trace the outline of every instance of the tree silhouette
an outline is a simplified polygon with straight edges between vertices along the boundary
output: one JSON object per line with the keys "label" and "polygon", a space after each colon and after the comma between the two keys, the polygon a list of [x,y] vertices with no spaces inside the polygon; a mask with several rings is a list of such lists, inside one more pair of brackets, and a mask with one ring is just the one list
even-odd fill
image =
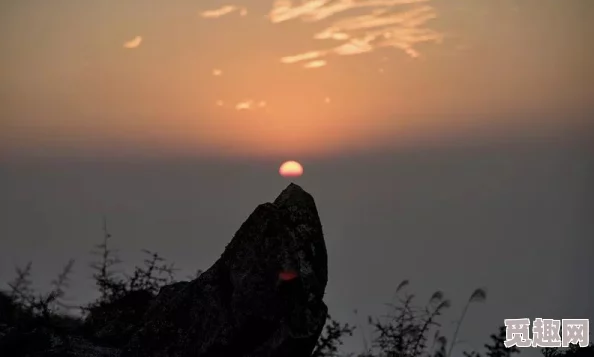
{"label": "tree silhouette", "polygon": [[514,354],[520,353],[519,347],[514,346],[509,348],[505,347],[504,343],[506,340],[506,326],[500,326],[498,334],[492,334],[491,336],[492,344],[485,344],[486,350],[487,348],[486,356],[491,357],[510,357]]}
{"label": "tree silhouette", "polygon": [[564,349],[560,348],[545,348],[541,349],[541,353],[542,353],[544,357],[590,357],[594,356],[594,343],[592,343],[586,347],[580,347],[577,345],[571,344],[569,348]]}
{"label": "tree silhouette", "polygon": [[[90,266],[94,269],[93,277],[100,294],[99,298],[83,308],[86,313],[81,320],[72,319],[66,320],[60,316],[61,310],[69,308],[62,300],[68,287],[68,277],[75,261],[70,261],[52,283],[52,292],[37,296],[31,286],[31,262],[24,269],[16,268],[17,278],[9,284],[10,290],[5,293],[0,292],[0,347],[16,356],[40,352],[49,343],[45,335],[30,335],[39,332],[40,325],[65,334],[79,334],[107,346],[118,347],[127,341],[134,326],[140,321],[148,306],[163,286],[174,281],[174,268],[156,253],[144,250],[147,256],[142,266],[136,266],[131,275],[115,271],[115,266],[121,262],[110,243],[112,237],[104,218],[103,223],[103,238],[94,253],[101,257]],[[387,315],[380,318],[368,317],[368,322],[374,329],[371,347],[366,346],[364,352],[357,357],[449,357],[456,342],[463,321],[471,304],[486,300],[485,289],[475,289],[466,303],[450,344],[440,331],[441,325],[439,321],[445,310],[450,307],[450,302],[441,291],[436,291],[424,305],[415,304],[415,296],[405,291],[409,284],[407,279],[398,285]],[[343,324],[328,316],[326,325],[312,353],[311,357],[336,357],[341,355],[339,349],[345,337],[352,335],[355,328],[348,324]],[[504,348],[505,328],[501,327],[498,334],[491,335],[492,342],[486,345],[485,357],[509,357],[519,352],[517,348]],[[593,346],[586,348],[573,347],[564,351],[557,349],[543,349],[544,357],[592,357]],[[465,357],[482,357],[477,351],[463,352]],[[67,330],[58,326],[65,321],[69,323]],[[22,341],[34,338],[35,343],[26,344]],[[193,279],[201,274],[199,269]]]}
{"label": "tree silhouette", "polygon": [[479,288],[474,291],[469,298],[461,314],[461,316],[457,323],[457,324],[447,356],[450,357],[454,347],[458,342],[457,338],[463,321],[470,305],[475,302],[484,302],[486,299],[486,289]]}
{"label": "tree silhouette", "polygon": [[311,356],[314,357],[333,357],[338,356],[338,347],[343,344],[343,337],[347,335],[351,337],[355,327],[350,326],[347,324],[342,324],[332,318],[329,314],[327,317],[327,323],[324,331],[318,340]]}

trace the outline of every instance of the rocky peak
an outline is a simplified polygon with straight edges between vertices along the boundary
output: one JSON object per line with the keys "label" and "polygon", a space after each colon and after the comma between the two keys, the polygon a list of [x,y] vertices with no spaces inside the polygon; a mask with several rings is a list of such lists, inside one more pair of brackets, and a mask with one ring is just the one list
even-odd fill
{"label": "rocky peak", "polygon": [[322,300],[327,282],[327,257],[322,228],[313,197],[296,184],[290,184],[273,202],[259,205],[241,226],[217,261],[196,279],[163,286],[155,297],[152,291],[136,290],[103,302],[92,309],[85,321],[74,320],[66,326],[51,325],[49,321],[36,325],[37,317],[14,305],[11,296],[0,294],[0,355],[33,355],[41,357],[234,357],[310,357],[327,318],[327,307]]}
{"label": "rocky peak", "polygon": [[141,328],[126,347],[125,356],[183,357],[188,356],[253,356],[304,357],[310,354],[324,326],[327,310],[322,300],[327,281],[327,256],[321,225],[313,197],[296,184],[290,184],[272,203],[260,204],[241,226],[217,262],[197,279],[188,283],[178,283],[179,288],[164,288],[147,314]]}

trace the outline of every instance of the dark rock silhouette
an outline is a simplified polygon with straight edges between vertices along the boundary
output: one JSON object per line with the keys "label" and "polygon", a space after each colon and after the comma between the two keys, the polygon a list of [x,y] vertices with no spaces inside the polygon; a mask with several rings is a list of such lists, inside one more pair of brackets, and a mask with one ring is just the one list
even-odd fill
{"label": "dark rock silhouette", "polygon": [[123,357],[136,356],[174,357],[191,356],[274,356],[285,357],[310,355],[325,323],[327,308],[322,300],[327,282],[327,255],[321,225],[313,198],[296,184],[290,184],[274,202],[259,205],[238,231],[218,261],[198,278],[190,282],[181,282],[164,287],[147,313],[139,329],[124,350]]}
{"label": "dark rock silhouette", "polygon": [[[25,325],[13,321],[13,317],[7,313],[0,313],[0,355],[34,356],[169,357],[199,356],[204,357],[310,357],[325,324],[328,310],[323,300],[327,279],[327,254],[320,221],[313,197],[296,184],[290,184],[273,203],[260,204],[239,229],[221,256],[212,267],[190,282],[179,282],[162,287],[156,297],[149,293],[138,291],[123,297],[102,308],[102,314],[94,314],[83,325],[75,323],[58,327],[31,316]],[[5,301],[0,306],[0,312],[7,310],[18,312],[6,295],[0,295]]]}

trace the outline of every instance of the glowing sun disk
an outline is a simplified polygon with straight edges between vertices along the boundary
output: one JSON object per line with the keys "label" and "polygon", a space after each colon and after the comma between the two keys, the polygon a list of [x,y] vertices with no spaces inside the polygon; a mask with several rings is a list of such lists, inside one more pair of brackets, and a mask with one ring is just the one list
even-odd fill
{"label": "glowing sun disk", "polygon": [[294,161],[286,161],[280,166],[279,171],[280,175],[284,177],[297,177],[302,175],[303,173],[303,167],[298,162]]}

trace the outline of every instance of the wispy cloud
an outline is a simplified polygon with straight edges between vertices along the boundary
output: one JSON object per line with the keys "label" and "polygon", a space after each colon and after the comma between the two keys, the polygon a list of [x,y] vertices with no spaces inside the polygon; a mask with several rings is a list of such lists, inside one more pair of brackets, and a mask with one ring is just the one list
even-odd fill
{"label": "wispy cloud", "polygon": [[325,51],[312,51],[300,54],[291,56],[288,56],[281,58],[281,62],[289,64],[299,62],[299,61],[312,60],[318,58],[324,55],[325,55]]}
{"label": "wispy cloud", "polygon": [[127,49],[132,49],[136,48],[140,46],[142,42],[142,38],[141,36],[137,36],[131,40],[127,41],[123,44],[123,47]]}
{"label": "wispy cloud", "polygon": [[242,8],[234,5],[226,5],[219,8],[211,10],[203,11],[200,15],[205,18],[218,18],[225,15],[238,11],[241,17],[242,16],[246,16],[247,14],[247,10],[246,8]]}
{"label": "wispy cloud", "polygon": [[277,23],[293,19],[300,18],[305,21],[313,22],[325,19],[339,13],[358,8],[387,8],[399,5],[426,2],[431,0],[366,0],[362,1],[350,0],[310,0],[294,6],[291,0],[278,0],[273,3],[273,7],[269,15],[272,22]]}
{"label": "wispy cloud", "polygon": [[247,100],[245,101],[244,101],[237,103],[235,108],[238,110],[248,110],[253,108],[253,101],[251,100]]}
{"label": "wispy cloud", "polygon": [[[355,55],[369,53],[381,48],[392,48],[399,49],[412,58],[420,57],[421,53],[416,49],[418,44],[430,42],[439,43],[443,40],[443,34],[427,26],[428,22],[438,16],[437,11],[430,4],[431,0],[305,0],[296,4],[290,0],[275,0],[267,16],[272,23],[276,24],[292,20],[300,20],[306,22],[329,22],[321,31],[312,34],[313,39],[326,42],[333,41],[334,45],[282,57],[280,61],[286,64],[304,63],[303,68],[318,68],[328,65],[325,57]],[[203,12],[201,16],[216,18],[235,11],[248,11],[233,5],[228,5],[218,9]],[[367,13],[353,12],[354,9],[365,9]]]}
{"label": "wispy cloud", "polygon": [[251,99],[247,99],[236,104],[235,109],[239,111],[244,110],[250,110],[258,108],[263,108],[267,106],[267,102],[263,100],[257,101]]}
{"label": "wispy cloud", "polygon": [[425,26],[427,22],[437,17],[437,12],[432,6],[424,4],[418,4],[407,10],[398,10],[399,5],[422,3],[430,0],[392,0],[348,1],[314,0],[292,7],[290,1],[278,0],[269,16],[272,22],[276,23],[298,18],[304,21],[318,21],[354,8],[370,8],[370,12],[363,15],[353,15],[341,18],[336,20],[321,31],[313,35],[314,40],[331,40],[341,42],[341,44],[324,49],[283,57],[280,62],[287,63],[293,63],[315,59],[319,60],[323,57],[331,55],[352,55],[368,53],[380,48],[390,47],[400,49],[413,58],[419,57],[420,53],[415,49],[415,45],[425,42],[432,42],[439,43],[444,39],[442,34]]}
{"label": "wispy cloud", "polygon": [[304,64],[304,68],[317,68],[322,67],[327,65],[327,62],[324,60],[314,60],[316,61],[311,61]]}

